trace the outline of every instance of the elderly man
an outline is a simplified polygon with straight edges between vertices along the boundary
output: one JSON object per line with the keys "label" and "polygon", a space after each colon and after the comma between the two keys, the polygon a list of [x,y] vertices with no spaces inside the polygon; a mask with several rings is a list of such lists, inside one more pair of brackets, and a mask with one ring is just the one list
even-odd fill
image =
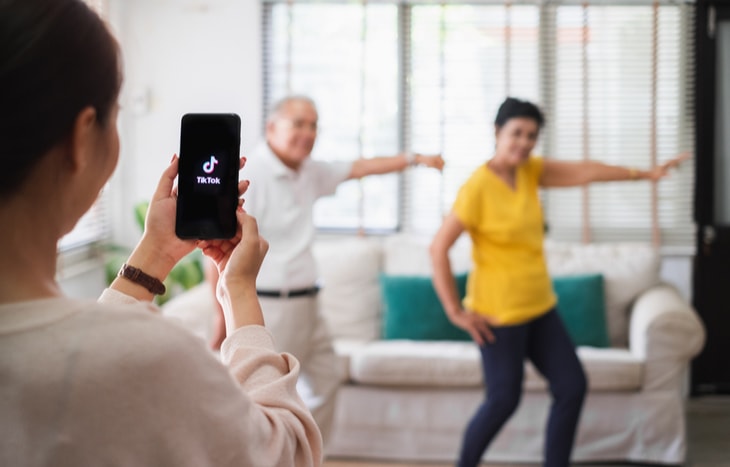
{"label": "elderly man", "polygon": [[[252,182],[245,196],[244,209],[258,220],[259,233],[270,243],[269,252],[262,265],[257,282],[257,288],[267,327],[273,334],[278,350],[291,353],[301,361],[303,382],[307,382],[307,390],[302,392],[326,440],[333,418],[335,398],[340,379],[332,343],[317,304],[317,271],[312,251],[315,229],[312,212],[315,201],[320,197],[333,194],[340,183],[369,175],[397,172],[417,164],[442,170],[444,162],[440,155],[431,156],[404,153],[389,157],[362,158],[349,162],[326,162],[309,158],[317,136],[318,115],[313,100],[303,96],[291,96],[280,101],[272,108],[266,126],[265,139],[248,158],[243,175]],[[212,345],[220,345],[226,331],[222,328]]]}

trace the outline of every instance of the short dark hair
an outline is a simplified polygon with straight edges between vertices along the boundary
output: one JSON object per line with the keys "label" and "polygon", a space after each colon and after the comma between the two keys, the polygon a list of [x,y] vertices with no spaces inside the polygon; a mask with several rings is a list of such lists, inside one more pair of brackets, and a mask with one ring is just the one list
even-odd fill
{"label": "short dark hair", "polygon": [[79,112],[87,106],[94,107],[99,124],[106,125],[119,94],[122,78],[119,46],[102,19],[81,0],[0,0],[0,165],[0,196],[11,194],[19,187],[44,154],[69,136]]}
{"label": "short dark hair", "polygon": [[544,115],[537,105],[525,100],[521,100],[513,97],[508,97],[499,107],[495,120],[495,125],[500,129],[510,118],[529,118],[535,120],[537,123],[539,128],[542,128],[545,122]]}

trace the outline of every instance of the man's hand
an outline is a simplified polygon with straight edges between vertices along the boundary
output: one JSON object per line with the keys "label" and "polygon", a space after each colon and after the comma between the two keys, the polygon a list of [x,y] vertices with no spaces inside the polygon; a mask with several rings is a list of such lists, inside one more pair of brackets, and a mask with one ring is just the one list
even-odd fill
{"label": "man's hand", "polygon": [[418,165],[422,165],[427,167],[434,168],[441,171],[446,163],[440,154],[435,155],[431,155],[415,154],[414,162]]}

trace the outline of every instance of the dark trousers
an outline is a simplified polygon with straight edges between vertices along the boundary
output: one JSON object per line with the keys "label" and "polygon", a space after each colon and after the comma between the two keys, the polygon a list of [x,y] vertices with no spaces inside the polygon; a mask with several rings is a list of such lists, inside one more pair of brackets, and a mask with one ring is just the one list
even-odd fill
{"label": "dark trousers", "polygon": [[548,313],[522,325],[498,327],[492,328],[496,340],[481,347],[484,376],[487,388],[486,398],[469,423],[466,429],[458,463],[459,467],[477,466],[490,443],[517,408],[521,397],[525,359],[529,358],[537,369],[547,379],[553,400],[549,416],[545,441],[545,467],[568,467],[577,426],[587,386],[585,374],[575,352],[575,348],[556,310],[552,309]]}

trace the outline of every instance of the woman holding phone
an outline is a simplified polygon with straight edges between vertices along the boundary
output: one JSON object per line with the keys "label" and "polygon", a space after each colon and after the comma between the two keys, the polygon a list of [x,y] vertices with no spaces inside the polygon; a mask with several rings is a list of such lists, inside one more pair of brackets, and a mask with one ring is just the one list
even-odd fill
{"label": "woman holding phone", "polygon": [[[313,418],[295,391],[299,365],[292,355],[276,353],[269,332],[265,330],[254,282],[268,245],[258,234],[256,221],[239,209],[237,234],[232,240],[201,242],[177,239],[174,232],[178,159],[173,156],[152,197],[143,236],[128,259],[123,271],[97,301],[71,299],[63,294],[56,279],[57,243],[90,207],[113,172],[118,160],[117,101],[122,81],[119,47],[101,19],[80,0],[0,0],[0,251],[0,414],[0,465],[48,465],[305,466],[322,465],[321,437]],[[150,301],[173,266],[197,246],[215,262],[221,276],[217,292],[224,309],[228,336],[222,346],[221,363],[198,338],[160,316]],[[244,193],[248,182],[239,183],[239,193]]]}

